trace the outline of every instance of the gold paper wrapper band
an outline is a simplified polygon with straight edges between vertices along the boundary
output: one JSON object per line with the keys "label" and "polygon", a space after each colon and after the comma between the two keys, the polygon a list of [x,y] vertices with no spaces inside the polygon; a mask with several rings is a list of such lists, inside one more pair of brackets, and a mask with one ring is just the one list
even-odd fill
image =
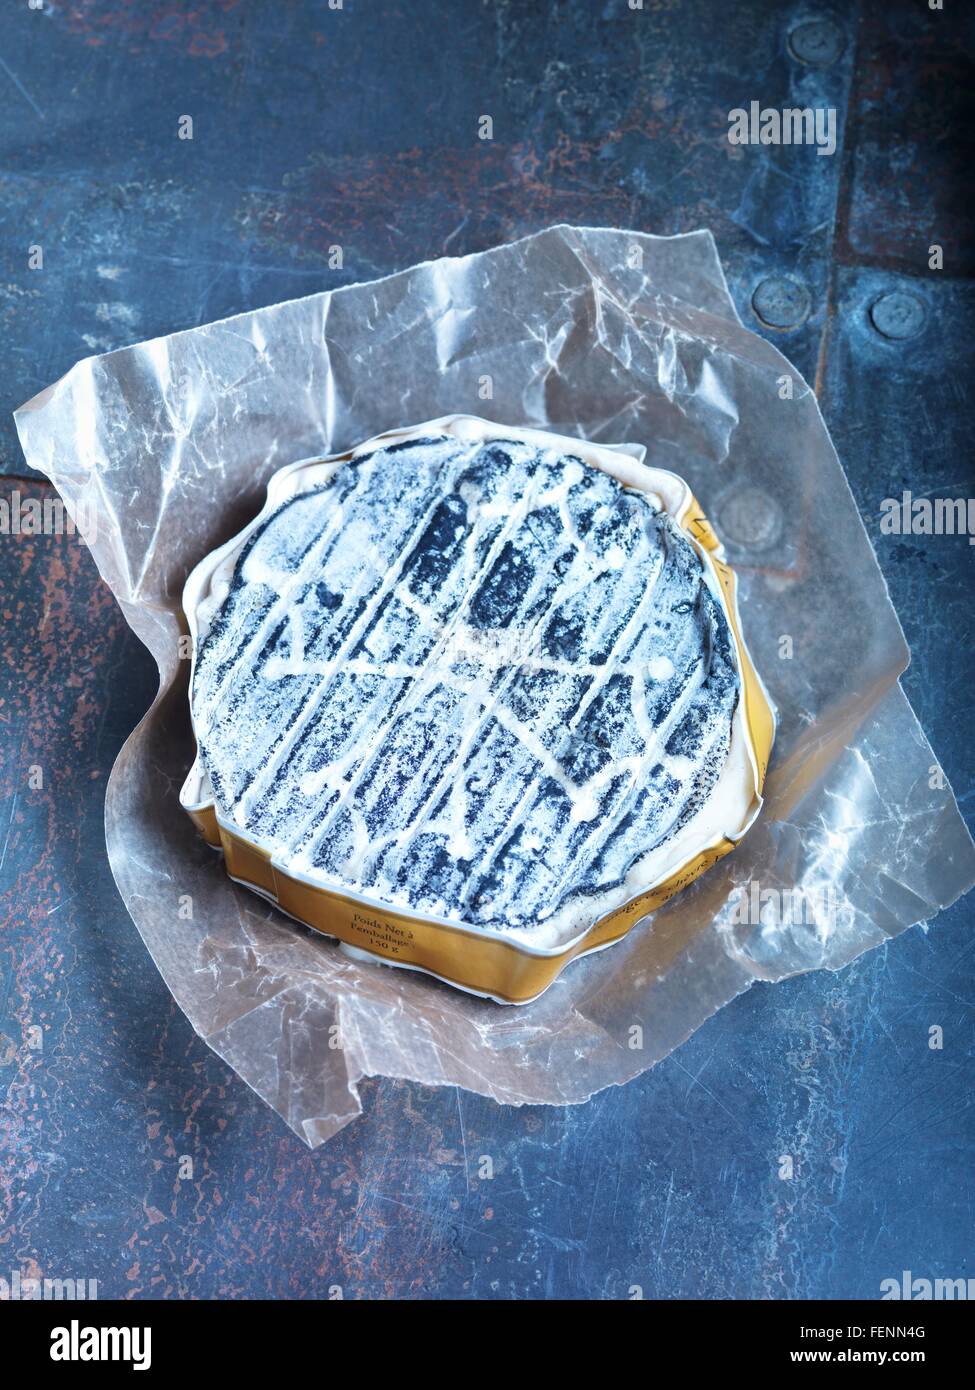
{"label": "gold paper wrapper band", "polygon": [[620,940],[643,915],[656,909],[735,846],[728,839],[702,853],[665,882],[600,919],[583,936],[561,951],[537,953],[491,935],[480,934],[462,926],[441,924],[421,917],[363,904],[339,892],[300,881],[273,864],[270,856],[219,824],[212,806],[189,813],[208,843],[223,850],[229,876],[271,898],[286,913],[322,933],[390,963],[420,969],[464,990],[514,1004],[530,1002],[544,991],[571,960]]}
{"label": "gold paper wrapper band", "polygon": [[[230,877],[262,893],[293,918],[349,946],[394,965],[421,970],[462,989],[506,1003],[526,1003],[538,997],[573,959],[600,949],[622,938],[642,917],[656,910],[734,848],[736,842],[726,838],[702,851],[664,881],[598,919],[590,929],[563,949],[533,950],[491,934],[366,903],[335,889],[305,883],[274,864],[270,855],[219,822],[212,803],[188,811],[207,843],[223,852]],[[755,758],[757,778],[756,795],[761,793],[774,734],[774,715],[741,636],[737,617],[736,580],[732,569],[718,557],[720,542],[693,496],[679,521],[700,547],[719,580],[736,641],[741,677],[746,731]]]}
{"label": "gold paper wrapper band", "polygon": [[765,690],[751,660],[740,630],[737,602],[736,576],[728,564],[718,557],[721,542],[692,494],[687,508],[679,523],[705,551],[705,558],[716,574],[726,598],[726,609],[734,635],[741,677],[746,731],[756,763],[757,773],[756,793],[761,795],[775,733],[775,718]]}

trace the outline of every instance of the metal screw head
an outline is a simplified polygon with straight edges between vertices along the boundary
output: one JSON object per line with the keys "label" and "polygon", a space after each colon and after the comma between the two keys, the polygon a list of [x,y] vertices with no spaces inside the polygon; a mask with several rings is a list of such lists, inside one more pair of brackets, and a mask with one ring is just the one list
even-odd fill
{"label": "metal screw head", "polygon": [[745,548],[763,550],[774,544],[782,534],[783,520],[781,507],[769,494],[760,488],[749,485],[729,492],[718,503],[717,520],[719,528],[728,541]]}
{"label": "metal screw head", "polygon": [[923,327],[926,317],[925,305],[915,296],[902,291],[893,291],[882,295],[870,306],[869,315],[875,329],[886,338],[893,340],[904,340],[915,336]]}
{"label": "metal screw head", "polygon": [[808,315],[810,308],[810,296],[804,285],[797,281],[783,276],[770,276],[760,282],[752,294],[752,305],[757,315],[767,326],[779,329],[789,329],[797,327]]}
{"label": "metal screw head", "polygon": [[789,35],[789,47],[795,59],[809,66],[822,67],[829,66],[841,56],[846,45],[845,37],[840,27],[832,21],[823,19],[804,22],[796,27]]}

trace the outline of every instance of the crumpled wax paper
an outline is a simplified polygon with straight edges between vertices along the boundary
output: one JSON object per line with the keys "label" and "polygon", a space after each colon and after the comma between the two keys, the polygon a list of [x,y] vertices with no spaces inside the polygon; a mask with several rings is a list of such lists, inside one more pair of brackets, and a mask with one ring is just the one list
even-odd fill
{"label": "crumpled wax paper", "polygon": [[[387,278],[287,302],[80,362],[16,414],[27,461],[50,477],[76,520],[95,519],[90,544],[100,572],[160,668],[160,694],[117,758],[106,793],[106,842],[119,892],[165,980],[197,1031],[310,1146],[322,1142],[359,1113],[358,1080],[377,1074],[464,1087],[507,1103],[574,1103],[650,1068],[749,984],[819,967],[836,968],[950,903],[975,880],[975,851],[949,787],[928,786],[935,757],[897,681],[909,654],[870,543],[812,393],[783,356],[739,323],[708,231],[663,239],[635,232],[560,226],[484,253],[423,264]],[[745,636],[778,710],[779,724],[762,817],[737,850],[609,950],[571,965],[540,1000],[519,1009],[479,1000],[417,974],[354,961],[231,881],[178,806],[178,789],[193,756],[186,692],[189,663],[178,655],[180,590],[191,567],[256,514],[269,476],[287,462],[343,450],[379,432],[460,411],[602,441],[645,443],[648,461],[687,478],[737,566]],[[829,911],[765,910],[743,923],[740,893],[754,882],[764,890],[797,890]],[[781,399],[782,376],[794,379],[793,399]]]}

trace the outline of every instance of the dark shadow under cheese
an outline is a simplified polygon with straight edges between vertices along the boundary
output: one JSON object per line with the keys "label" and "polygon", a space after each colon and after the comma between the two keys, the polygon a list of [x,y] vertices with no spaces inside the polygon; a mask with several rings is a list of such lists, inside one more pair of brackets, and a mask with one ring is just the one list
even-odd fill
{"label": "dark shadow under cheese", "polygon": [[673,836],[704,803],[725,763],[739,688],[731,634],[692,545],[650,499],[577,459],[513,440],[473,444],[446,437],[397,444],[340,466],[325,487],[285,502],[250,538],[237,563],[229,593],[199,650],[192,699],[201,755],[221,814],[304,874],[407,908],[485,927],[523,929],[578,908],[580,927],[592,922],[592,899],[620,884],[637,861]]}

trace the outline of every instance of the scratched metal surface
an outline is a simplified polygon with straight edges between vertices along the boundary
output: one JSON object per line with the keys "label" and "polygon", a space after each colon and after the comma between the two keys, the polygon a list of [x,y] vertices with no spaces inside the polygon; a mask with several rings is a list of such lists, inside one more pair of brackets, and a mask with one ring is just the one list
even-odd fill
{"label": "scratched metal surface", "polygon": [[[654,0],[634,13],[623,0],[346,1],[341,12],[316,4],[201,3],[183,14],[165,0],[45,0],[44,9],[10,8],[4,18],[0,81],[6,119],[0,152],[2,494],[47,491],[25,473],[8,412],[83,355],[442,254],[473,251],[561,219],[666,232],[712,226],[744,319],[770,334],[816,386],[915,654],[905,683],[963,806],[971,809],[972,548],[959,538],[879,536],[880,500],[901,493],[971,496],[972,251],[963,238],[971,90],[960,18],[908,4],[831,5]],[[964,903],[845,970],[752,989],[647,1076],[576,1109],[503,1109],[477,1097],[379,1080],[364,1085],[365,1115],[321,1151],[308,1153],[194,1035],[169,998],[118,901],[104,857],[100,804],[114,754],[153,696],[154,672],[74,539],[0,537],[0,609],[3,613],[0,976],[0,1273],[98,1279],[101,1297],[323,1296],[338,1285],[346,1297],[625,1297],[635,1284],[648,1296],[876,1296],[882,1277],[972,1275],[972,907]],[[834,103],[845,123],[838,154],[728,147],[727,111],[754,98],[768,105]],[[761,282],[782,274],[805,287],[809,312],[788,329],[764,330],[751,304]],[[905,290],[921,302],[922,323],[912,339],[883,338],[869,315],[878,298]],[[929,242],[945,245],[945,271],[927,270]],[[475,139],[481,113],[495,116],[494,142]],[[194,116],[194,141],[175,138],[181,114]],[[43,270],[27,270],[29,246],[43,247]],[[928,1049],[930,1026],[945,1028],[944,1050]],[[331,245],[344,247],[344,269],[328,269]],[[778,1176],[782,1154],[794,1157],[795,1177]]]}

